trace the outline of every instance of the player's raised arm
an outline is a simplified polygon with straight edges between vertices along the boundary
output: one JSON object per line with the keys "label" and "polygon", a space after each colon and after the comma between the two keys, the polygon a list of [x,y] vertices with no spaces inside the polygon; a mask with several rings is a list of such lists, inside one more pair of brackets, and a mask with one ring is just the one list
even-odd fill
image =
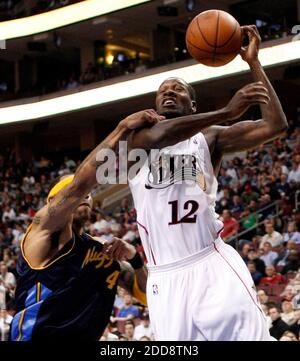
{"label": "player's raised arm", "polygon": [[[207,127],[227,121],[231,121],[240,118],[247,110],[250,106],[260,104],[266,104],[269,100],[268,94],[266,88],[260,83],[252,83],[247,85],[238,91],[224,108],[215,111],[204,113],[196,113],[196,103],[191,98],[185,99],[188,95],[187,84],[180,84],[180,78],[175,85],[166,86],[164,82],[158,91],[156,98],[156,106],[158,114],[163,114],[164,108],[168,106],[167,101],[173,101],[178,103],[183,102],[185,107],[190,107],[188,110],[190,115],[179,116],[159,122],[150,128],[139,129],[131,133],[128,139],[129,143],[128,147],[131,149],[137,148],[148,149],[154,148],[159,149],[167,146],[172,145],[189,138]],[[178,114],[183,110],[179,108]]]}
{"label": "player's raised arm", "polygon": [[84,200],[84,199],[96,183],[96,169],[101,163],[96,160],[96,156],[99,151],[106,148],[114,149],[119,140],[128,129],[122,123],[102,142],[90,153],[77,170],[74,176],[73,181],[66,186],[52,199],[50,198],[46,206],[37,212],[33,220],[33,225],[32,230],[37,229],[42,229],[51,233],[58,231],[65,225],[70,218],[73,212]]}
{"label": "player's raised arm", "polygon": [[71,226],[72,222],[72,215],[76,208],[80,205],[88,202],[88,194],[96,183],[96,171],[101,162],[97,160],[97,155],[100,150],[113,149],[117,146],[119,141],[127,133],[140,126],[144,126],[148,123],[152,124],[162,119],[156,113],[146,111],[136,113],[122,120],[113,132],[90,153],[77,170],[75,175],[63,180],[57,185],[60,189],[57,189],[49,195],[47,204],[35,214],[30,230],[26,236],[26,242],[23,242],[23,249],[24,255],[28,261],[32,266],[37,267],[43,266],[50,259],[53,252],[53,246],[50,240],[55,238],[54,234],[67,240],[70,239],[72,232]]}
{"label": "player's raised arm", "polygon": [[96,183],[96,173],[97,167],[101,165],[102,161],[97,161],[97,155],[99,151],[109,149],[115,149],[119,141],[127,133],[138,127],[148,124],[153,124],[164,118],[158,115],[153,111],[149,110],[136,113],[129,116],[120,122],[114,131],[90,153],[82,163],[75,173],[73,181],[65,187],[39,211],[38,211],[33,220],[33,228],[42,228],[52,233],[61,229],[69,219],[73,211],[80,205]]}
{"label": "player's raised arm", "polygon": [[266,103],[260,103],[260,107],[263,118],[256,121],[243,121],[235,124],[229,127],[220,127],[217,130],[216,150],[221,154],[244,150],[255,147],[267,141],[269,141],[279,136],[287,128],[288,124],[280,102],[273,88],[258,59],[258,55],[260,40],[260,36],[256,26],[243,26],[243,30],[249,37],[249,44],[247,48],[242,48],[241,53],[242,58],[249,64],[254,80],[260,83],[263,87],[267,89],[270,101]]}

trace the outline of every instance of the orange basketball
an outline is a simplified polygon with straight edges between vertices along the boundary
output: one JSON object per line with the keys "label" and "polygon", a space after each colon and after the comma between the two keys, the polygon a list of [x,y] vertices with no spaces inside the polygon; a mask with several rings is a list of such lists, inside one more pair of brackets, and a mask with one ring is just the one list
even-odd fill
{"label": "orange basketball", "polygon": [[225,65],[234,59],[241,49],[243,37],[241,27],[234,17],[226,12],[219,10],[209,10],[201,13],[194,18],[189,25],[186,34],[186,43],[188,51],[193,58],[204,65],[216,67]]}

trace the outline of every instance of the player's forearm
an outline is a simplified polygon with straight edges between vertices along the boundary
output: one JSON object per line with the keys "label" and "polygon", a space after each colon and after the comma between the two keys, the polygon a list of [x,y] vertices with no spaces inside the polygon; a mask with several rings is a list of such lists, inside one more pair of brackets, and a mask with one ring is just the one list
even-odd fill
{"label": "player's forearm", "polygon": [[272,134],[270,135],[275,135],[279,134],[287,128],[288,124],[280,102],[276,93],[258,59],[249,64],[253,77],[255,81],[261,81],[267,89],[269,94],[270,100],[267,104],[260,104],[261,111],[263,119],[269,127]]}
{"label": "player's forearm", "polygon": [[143,137],[142,132],[136,136],[133,140],[132,148],[142,147],[143,148],[161,148],[172,145],[185,140],[193,136],[209,126],[222,123],[223,122],[232,119],[231,114],[225,107],[219,110],[206,113],[199,113],[166,120],[162,121],[151,128],[148,137]]}
{"label": "player's forearm", "polygon": [[[96,177],[96,173],[97,169],[104,161],[105,152],[108,151],[115,150],[118,145],[118,142],[127,134],[128,130],[125,122],[120,122],[118,126],[88,155],[77,170],[73,181],[76,187],[81,194],[84,195],[89,192],[97,182]],[[100,158],[99,156],[99,152],[104,152]]]}

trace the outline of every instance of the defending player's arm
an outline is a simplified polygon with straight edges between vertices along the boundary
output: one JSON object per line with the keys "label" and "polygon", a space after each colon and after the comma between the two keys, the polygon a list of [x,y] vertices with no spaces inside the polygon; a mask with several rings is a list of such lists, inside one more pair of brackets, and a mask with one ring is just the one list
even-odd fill
{"label": "defending player's arm", "polygon": [[270,101],[265,104],[260,102],[260,107],[263,118],[255,121],[243,121],[228,127],[216,127],[216,140],[215,149],[220,155],[224,154],[249,149],[271,140],[277,137],[287,128],[288,124],[280,102],[258,59],[258,55],[260,40],[260,35],[255,25],[242,27],[244,31],[249,37],[249,45],[246,49],[242,48],[241,53],[242,59],[249,64],[254,81],[260,82],[267,89]]}
{"label": "defending player's arm", "polygon": [[117,146],[120,139],[127,133],[138,127],[143,126],[147,123],[154,124],[163,118],[152,112],[137,112],[121,121],[114,131],[89,154],[75,173],[73,181],[67,185],[52,199],[40,210],[36,214],[33,219],[32,226],[26,237],[26,241],[23,248],[26,258],[30,262],[33,267],[40,267],[47,263],[53,252],[53,246],[50,241],[54,234],[58,234],[70,221],[69,229],[64,229],[64,237],[66,241],[70,239],[72,233],[70,220],[73,212],[84,201],[88,194],[96,183],[96,172],[98,167],[101,163],[97,158],[98,152],[102,150],[113,149]]}
{"label": "defending player's arm", "polygon": [[147,274],[147,270],[142,259],[139,254],[134,247],[127,242],[117,238],[112,239],[114,240],[104,243],[104,251],[107,255],[115,260],[120,261],[121,271],[119,279],[119,285],[124,288],[128,291],[142,304],[146,306],[146,292]]}

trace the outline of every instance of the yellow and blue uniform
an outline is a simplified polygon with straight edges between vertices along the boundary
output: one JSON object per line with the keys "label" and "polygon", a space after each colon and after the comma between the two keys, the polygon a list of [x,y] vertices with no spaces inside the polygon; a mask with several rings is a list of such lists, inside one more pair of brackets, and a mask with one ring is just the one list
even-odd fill
{"label": "yellow and blue uniform", "polygon": [[120,269],[119,263],[112,260],[103,251],[103,245],[86,234],[80,236],[74,233],[72,238],[46,266],[39,268],[31,267],[23,252],[19,258],[17,269],[20,277],[16,291],[16,312],[11,325],[11,340],[19,341],[36,340],[71,340],[78,339],[86,341],[93,340],[98,340],[108,323],[113,306]]}

